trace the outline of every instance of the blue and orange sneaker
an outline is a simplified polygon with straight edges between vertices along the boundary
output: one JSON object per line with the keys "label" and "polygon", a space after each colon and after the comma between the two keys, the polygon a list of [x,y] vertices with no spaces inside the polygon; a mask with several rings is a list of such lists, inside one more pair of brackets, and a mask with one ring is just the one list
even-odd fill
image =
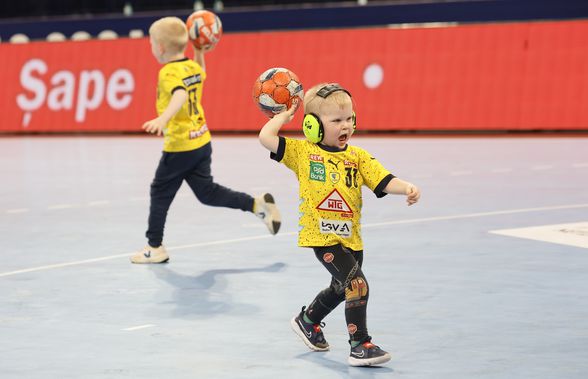
{"label": "blue and orange sneaker", "polygon": [[388,362],[391,358],[390,354],[371,342],[371,339],[368,340],[356,346],[351,348],[350,355],[348,359],[348,363],[352,366],[368,366],[379,365]]}
{"label": "blue and orange sneaker", "polygon": [[318,351],[329,351],[329,344],[325,339],[321,327],[324,327],[325,323],[320,323],[314,324],[305,322],[303,317],[306,307],[302,307],[301,312],[291,320],[291,326],[293,330],[311,350]]}

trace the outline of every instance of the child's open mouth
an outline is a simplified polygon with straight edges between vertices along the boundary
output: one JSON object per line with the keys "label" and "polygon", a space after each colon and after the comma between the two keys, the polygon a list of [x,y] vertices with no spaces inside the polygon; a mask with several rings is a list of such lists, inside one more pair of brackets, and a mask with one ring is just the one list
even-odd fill
{"label": "child's open mouth", "polygon": [[340,142],[344,142],[346,141],[348,136],[346,135],[348,134],[344,134],[339,136],[339,140]]}

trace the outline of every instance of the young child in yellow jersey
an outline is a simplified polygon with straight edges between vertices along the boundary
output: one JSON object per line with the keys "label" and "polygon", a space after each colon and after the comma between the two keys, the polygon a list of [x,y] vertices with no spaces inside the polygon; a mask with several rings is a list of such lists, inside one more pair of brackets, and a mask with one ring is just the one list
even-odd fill
{"label": "young child in yellow jersey", "polygon": [[199,201],[206,205],[233,208],[254,213],[264,221],[271,234],[277,233],[280,226],[280,215],[271,194],[267,193],[255,198],[245,193],[235,191],[215,183],[211,174],[211,139],[201,102],[206,75],[204,58],[205,50],[194,49],[194,60],[189,59],[183,54],[188,42],[188,32],[183,21],[175,17],[165,17],[154,22],[149,30],[152,53],[159,63],[165,65],[159,70],[157,89],[157,117],[144,123],[143,128],[146,132],[164,136],[163,152],[150,189],[150,208],[147,233],[148,245],[131,257],[131,263],[161,263],[169,261],[169,257],[162,243],[165,223],[169,208],[177,192],[184,181],[188,184]]}
{"label": "young child in yellow jersey", "polygon": [[360,230],[360,220],[362,203],[361,188],[364,184],[378,197],[393,194],[406,195],[408,206],[417,203],[421,191],[414,185],[395,177],[365,150],[347,144],[355,129],[355,117],[351,95],[347,90],[335,83],[317,85],[309,90],[304,97],[304,118],[303,127],[307,140],[286,138],[278,135],[281,127],[292,119],[297,105],[275,116],[266,123],[259,134],[260,143],[271,152],[270,157],[284,164],[295,173],[299,182],[300,212],[298,246],[313,248],[316,257],[331,274],[331,285],[319,293],[313,301],[291,320],[291,326],[309,348],[316,351],[324,351],[330,349],[321,329],[323,319],[342,302],[345,301],[345,315],[351,348],[348,360],[350,365],[359,366],[379,365],[390,360],[390,354],[373,344],[366,325],[366,311],[369,294],[368,283],[362,271],[363,248]]}

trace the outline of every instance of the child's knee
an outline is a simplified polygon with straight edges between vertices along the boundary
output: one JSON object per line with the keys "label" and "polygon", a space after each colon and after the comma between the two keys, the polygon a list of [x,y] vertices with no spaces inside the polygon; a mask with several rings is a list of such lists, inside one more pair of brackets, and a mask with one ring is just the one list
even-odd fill
{"label": "child's knee", "polygon": [[209,181],[202,181],[199,185],[194,187],[193,191],[196,196],[200,202],[206,205],[210,205],[214,203],[216,199],[215,195],[216,183]]}
{"label": "child's knee", "polygon": [[367,281],[362,276],[358,276],[350,281],[349,286],[345,290],[345,298],[347,305],[347,307],[351,307],[365,305],[369,296],[369,289]]}

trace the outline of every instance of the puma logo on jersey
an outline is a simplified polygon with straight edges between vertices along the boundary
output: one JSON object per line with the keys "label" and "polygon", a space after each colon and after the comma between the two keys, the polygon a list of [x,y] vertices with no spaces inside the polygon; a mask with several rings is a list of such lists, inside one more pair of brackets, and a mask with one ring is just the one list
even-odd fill
{"label": "puma logo on jersey", "polygon": [[335,168],[336,169],[338,170],[338,165],[340,162],[341,161],[334,162],[334,161],[330,159],[329,158],[328,163],[332,164]]}

